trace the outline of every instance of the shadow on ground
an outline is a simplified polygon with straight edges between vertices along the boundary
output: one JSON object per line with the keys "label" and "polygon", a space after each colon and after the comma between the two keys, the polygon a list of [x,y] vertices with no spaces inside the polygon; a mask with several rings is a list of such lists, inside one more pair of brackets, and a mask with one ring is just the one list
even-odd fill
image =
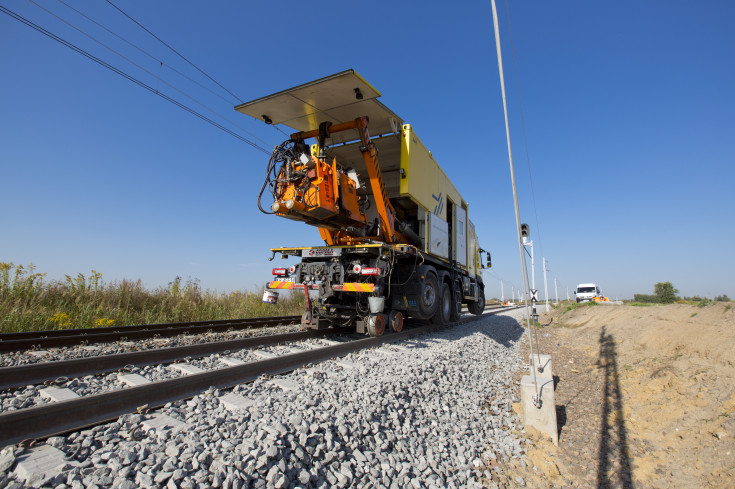
{"label": "shadow on ground", "polygon": [[494,315],[482,320],[484,321],[491,321],[491,329],[482,329],[482,334],[506,347],[510,347],[521,338],[525,331],[516,319],[506,316]]}
{"label": "shadow on ground", "polygon": [[603,326],[599,340],[600,348],[598,367],[603,370],[604,382],[602,401],[602,416],[600,432],[600,440],[597,477],[597,489],[615,487],[620,487],[624,489],[632,489],[631,466],[624,417],[621,391],[617,363],[616,344],[612,335],[606,334],[606,330]]}

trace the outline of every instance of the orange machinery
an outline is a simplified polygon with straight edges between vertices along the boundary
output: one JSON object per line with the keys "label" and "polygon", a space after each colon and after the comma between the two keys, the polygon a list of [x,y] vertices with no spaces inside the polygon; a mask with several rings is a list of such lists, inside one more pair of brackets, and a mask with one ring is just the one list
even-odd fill
{"label": "orange machinery", "polygon": [[[291,134],[291,139],[276,149],[270,163],[269,176],[274,173],[276,178],[269,178],[263,188],[271,184],[274,201],[271,207],[272,212],[279,216],[317,226],[323,240],[330,246],[360,244],[370,241],[381,241],[386,243],[417,244],[421,241],[396,220],[394,208],[387,196],[381,175],[377,152],[368,132],[368,117],[361,117],[352,121],[334,125],[327,123],[320,125],[319,129]],[[363,202],[357,195],[358,180],[356,175],[352,177],[338,166],[335,157],[330,164],[317,151],[324,146],[323,140],[335,133],[357,129],[361,142],[360,150],[367,170],[372,193],[379,217],[373,223],[369,223],[361,207]],[[318,137],[321,142],[310,150],[304,140]],[[282,163],[276,174],[274,170],[276,163]],[[402,229],[406,234],[401,233],[397,229]]]}

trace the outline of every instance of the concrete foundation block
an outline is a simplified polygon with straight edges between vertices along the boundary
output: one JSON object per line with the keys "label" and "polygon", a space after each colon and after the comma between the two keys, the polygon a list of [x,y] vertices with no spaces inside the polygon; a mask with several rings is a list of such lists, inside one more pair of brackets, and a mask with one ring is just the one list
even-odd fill
{"label": "concrete foundation block", "polygon": [[338,359],[334,362],[338,365],[344,368],[352,369],[356,367],[357,365],[356,363],[349,360],[342,359]]}
{"label": "concrete foundation block", "polygon": [[201,373],[206,371],[196,366],[187,364],[172,364],[171,367],[180,372],[184,375],[189,375]]}
{"label": "concrete foundation block", "polygon": [[[548,379],[553,378],[552,369],[552,364],[551,355],[545,354],[534,354],[533,357],[529,354],[529,360],[535,360],[535,365],[529,365],[529,369],[536,368],[536,375],[544,377]],[[530,376],[534,375],[531,371]]]}
{"label": "concrete foundation block", "polygon": [[38,484],[43,485],[48,482],[48,478],[58,473],[60,468],[66,465],[77,465],[76,461],[70,461],[66,459],[64,452],[47,444],[32,448],[29,452],[23,454],[17,458],[17,464],[14,472],[16,478],[30,485]]}
{"label": "concrete foundation block", "polygon": [[67,388],[61,388],[53,386],[50,386],[39,390],[39,394],[44,398],[51,400],[53,402],[61,402],[79,398],[77,394],[71,390]]}
{"label": "concrete foundation block", "polygon": [[50,352],[47,350],[31,350],[26,352],[27,354],[40,358],[44,358],[50,356]]}
{"label": "concrete foundation block", "polygon": [[132,373],[134,374],[118,374],[118,380],[128,386],[133,387],[148,384],[152,382],[139,374]]}
{"label": "concrete foundation block", "polygon": [[338,376],[335,372],[328,370],[323,370],[313,367],[309,367],[304,369],[306,375],[317,376],[325,376],[329,378],[334,378]]}
{"label": "concrete foundation block", "polygon": [[540,393],[541,407],[535,406],[533,401],[536,394],[535,384],[533,376],[528,375],[522,377],[521,384],[521,420],[524,425],[533,427],[541,432],[550,436],[554,444],[558,446],[558,429],[557,422],[553,379],[537,376],[536,380]]}
{"label": "concrete foundation block", "polygon": [[246,363],[245,361],[236,358],[226,357],[220,357],[219,360],[222,363],[229,366],[235,366],[242,365]]}
{"label": "concrete foundation block", "polygon": [[274,378],[270,382],[284,390],[291,391],[298,390],[300,386],[297,382],[288,379]]}
{"label": "concrete foundation block", "polygon": [[157,413],[152,415],[152,417],[146,420],[141,423],[143,427],[146,431],[154,430],[155,431],[171,430],[175,432],[188,429],[189,425],[186,423],[166,415]]}
{"label": "concrete foundation block", "polygon": [[270,359],[275,358],[279,355],[274,354],[274,353],[262,350],[253,350],[252,353],[255,356],[264,359]]}
{"label": "concrete foundation block", "polygon": [[253,405],[257,402],[252,399],[232,393],[228,393],[218,398],[224,407],[230,411],[245,410]]}

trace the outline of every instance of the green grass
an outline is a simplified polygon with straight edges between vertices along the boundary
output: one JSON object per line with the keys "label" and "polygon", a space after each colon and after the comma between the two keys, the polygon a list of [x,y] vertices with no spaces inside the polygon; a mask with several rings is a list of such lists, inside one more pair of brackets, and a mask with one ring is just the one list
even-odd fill
{"label": "green grass", "polygon": [[650,307],[656,305],[655,303],[634,302],[633,302],[629,303],[627,305],[639,307]]}
{"label": "green grass", "polygon": [[302,314],[304,306],[304,294],[282,293],[277,305],[262,303],[260,293],[246,292],[219,293],[201,290],[197,279],[183,280],[178,276],[166,286],[153,290],[145,289],[140,279],[136,281],[126,280],[104,283],[102,274],[93,270],[87,277],[80,273],[73,277],[68,275],[64,281],[45,281],[45,274],[36,273],[34,265],[23,266],[0,262],[0,333],[13,332],[128,325],[289,315]]}
{"label": "green grass", "polygon": [[564,312],[565,313],[572,310],[582,307],[598,306],[599,304],[598,302],[594,301],[590,301],[586,302],[574,303],[565,307]]}

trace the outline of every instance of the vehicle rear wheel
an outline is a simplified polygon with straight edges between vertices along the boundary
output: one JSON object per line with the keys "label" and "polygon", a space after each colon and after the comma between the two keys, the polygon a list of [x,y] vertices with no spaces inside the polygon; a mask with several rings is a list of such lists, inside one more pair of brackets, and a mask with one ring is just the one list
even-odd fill
{"label": "vehicle rear wheel", "polygon": [[462,297],[462,290],[457,284],[452,294],[452,300],[450,320],[452,322],[458,321],[461,317]]}
{"label": "vehicle rear wheel", "polygon": [[441,293],[437,310],[431,320],[432,324],[443,325],[449,323],[451,319],[452,298],[451,297],[450,289],[447,285],[443,285],[441,289]]}
{"label": "vehicle rear wheel", "polygon": [[468,311],[474,315],[480,315],[483,313],[485,306],[485,299],[484,290],[480,289],[480,292],[477,301],[468,303]]}
{"label": "vehicle rear wheel", "polygon": [[385,327],[385,315],[381,314],[373,314],[368,317],[367,322],[367,326],[368,332],[371,337],[376,337],[380,336],[384,333]]}
{"label": "vehicle rear wheel", "polygon": [[432,273],[426,273],[422,286],[418,302],[418,309],[421,317],[428,319],[433,317],[435,314],[439,305],[440,289],[436,276]]}
{"label": "vehicle rear wheel", "polygon": [[391,311],[389,318],[389,325],[392,332],[398,332],[402,331],[403,327],[404,317],[401,311]]}

